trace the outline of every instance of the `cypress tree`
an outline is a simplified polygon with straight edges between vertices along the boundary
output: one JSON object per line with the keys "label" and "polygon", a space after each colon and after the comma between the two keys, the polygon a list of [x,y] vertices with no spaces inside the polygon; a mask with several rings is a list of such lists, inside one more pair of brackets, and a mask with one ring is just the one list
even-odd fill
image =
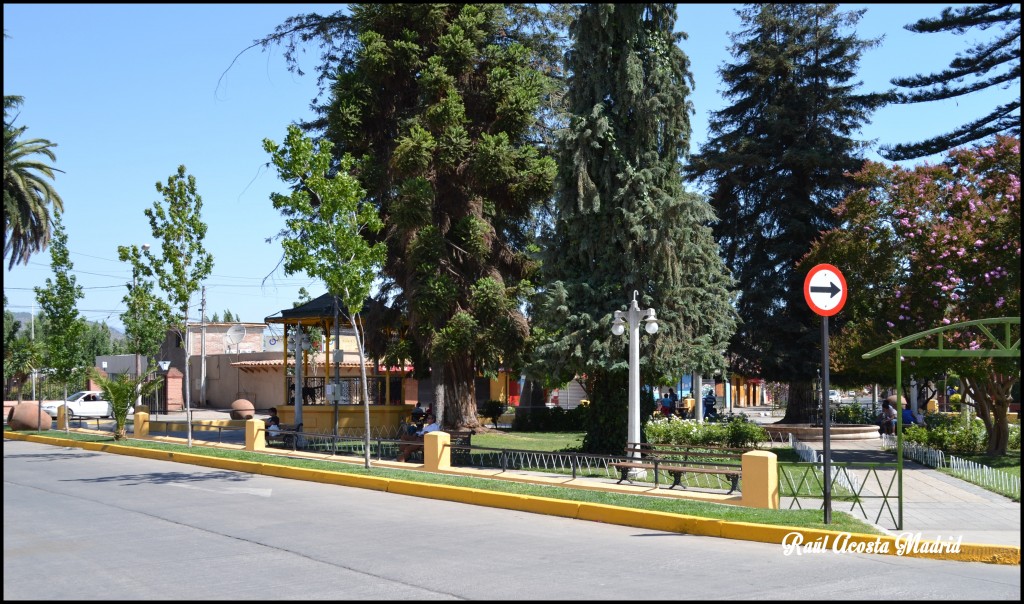
{"label": "cypress tree", "polygon": [[[572,47],[567,56],[569,126],[558,142],[559,170],[553,223],[544,238],[543,280],[546,285],[535,306],[536,370],[551,374],[559,384],[578,377],[592,402],[584,448],[590,451],[620,452],[626,440],[628,391],[628,338],[611,335],[612,312],[627,308],[636,290],[640,307],[655,307],[660,328],[656,335],[641,335],[641,381],[654,385],[669,383],[685,370],[710,370],[723,365],[722,354],[736,323],[729,292],[731,282],[708,224],[715,219],[711,208],[701,197],[683,188],[682,163],[689,150],[692,77],[687,56],[677,45],[684,34],[673,33],[676,12],[673,4],[586,4],[570,29]],[[653,410],[653,401],[647,398],[643,416]]]}
{"label": "cypress tree", "polygon": [[921,142],[891,145],[882,148],[882,156],[893,161],[913,159],[943,152],[999,134],[1020,136],[1020,36],[1021,26],[1019,4],[1003,4],[989,3],[944,9],[938,18],[932,19],[925,18],[906,26],[907,30],[918,33],[952,32],[956,34],[964,34],[997,26],[1002,30],[989,40],[972,47],[957,55],[945,70],[937,73],[892,79],[892,83],[909,91],[898,95],[898,104],[913,104],[960,97],[997,86],[1017,91],[1016,99],[996,107],[986,115],[964,124],[949,132]]}
{"label": "cypress tree", "polygon": [[760,4],[739,9],[742,31],[731,36],[734,62],[719,69],[731,105],[712,115],[709,139],[692,159],[687,174],[708,187],[712,205],[721,220],[714,226],[729,268],[733,270],[739,284],[738,311],[742,322],[729,347],[734,372],[790,383],[786,422],[805,422],[816,407],[811,384],[820,365],[820,318],[813,314],[802,296],[804,275],[796,271],[797,264],[821,232],[836,226],[833,208],[852,190],[849,175],[861,167],[864,144],[850,137],[885,99],[883,95],[854,95],[856,69],[862,51],[878,44],[878,40],[863,40],[843,30],[856,25],[864,10],[840,13],[836,5]]}

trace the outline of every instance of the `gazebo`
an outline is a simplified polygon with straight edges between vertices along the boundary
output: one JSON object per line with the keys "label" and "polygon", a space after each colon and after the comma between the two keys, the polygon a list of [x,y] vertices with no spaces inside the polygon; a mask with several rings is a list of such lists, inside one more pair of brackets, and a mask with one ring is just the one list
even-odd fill
{"label": "gazebo", "polygon": [[[287,405],[277,409],[283,423],[302,423],[304,432],[350,436],[362,435],[365,426],[359,357],[353,326],[347,321],[336,297],[328,293],[296,307],[282,310],[264,319],[267,324],[282,324],[284,333],[281,369],[281,386]],[[371,437],[391,437],[397,435],[400,424],[409,414],[416,403],[416,382],[410,378],[411,367],[382,367],[368,358],[365,365],[367,375]],[[296,349],[294,334],[315,327],[326,335],[324,342],[311,342]]]}

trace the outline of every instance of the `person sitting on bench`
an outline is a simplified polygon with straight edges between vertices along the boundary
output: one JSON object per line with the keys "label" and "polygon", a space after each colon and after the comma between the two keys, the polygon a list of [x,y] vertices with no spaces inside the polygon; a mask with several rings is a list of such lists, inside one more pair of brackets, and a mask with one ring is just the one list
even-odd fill
{"label": "person sitting on bench", "polygon": [[429,423],[419,430],[412,434],[401,434],[399,438],[403,441],[408,441],[408,444],[401,445],[400,452],[397,458],[398,462],[405,462],[409,455],[414,452],[423,450],[423,438],[426,433],[440,430],[440,426],[432,413],[428,413],[425,418]]}
{"label": "person sitting on bench", "polygon": [[280,421],[279,417],[274,415],[267,419],[266,437],[267,443],[279,436],[281,432]]}

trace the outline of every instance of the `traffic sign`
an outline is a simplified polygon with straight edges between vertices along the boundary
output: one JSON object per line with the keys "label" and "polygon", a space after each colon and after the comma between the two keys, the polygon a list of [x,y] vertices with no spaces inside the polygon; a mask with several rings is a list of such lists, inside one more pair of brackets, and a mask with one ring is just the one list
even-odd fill
{"label": "traffic sign", "polygon": [[845,304],[847,297],[847,287],[845,279],[840,270],[829,264],[819,264],[812,268],[805,277],[804,292],[805,299],[812,310],[817,314],[824,317],[832,316],[839,312]]}

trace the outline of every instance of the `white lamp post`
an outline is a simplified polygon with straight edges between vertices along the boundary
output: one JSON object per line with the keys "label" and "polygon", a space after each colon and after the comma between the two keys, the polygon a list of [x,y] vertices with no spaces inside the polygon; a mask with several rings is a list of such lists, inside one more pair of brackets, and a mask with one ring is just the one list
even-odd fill
{"label": "white lamp post", "polygon": [[[659,330],[654,308],[640,310],[636,298],[638,293],[635,289],[630,307],[627,311],[615,311],[612,333],[617,336],[622,335],[625,331],[625,323],[629,325],[629,390],[628,409],[628,426],[627,441],[631,443],[640,443],[640,411],[639,407],[640,389],[639,352],[639,326],[642,318],[647,334],[654,334]],[[639,457],[639,451],[634,451],[630,456]]]}

